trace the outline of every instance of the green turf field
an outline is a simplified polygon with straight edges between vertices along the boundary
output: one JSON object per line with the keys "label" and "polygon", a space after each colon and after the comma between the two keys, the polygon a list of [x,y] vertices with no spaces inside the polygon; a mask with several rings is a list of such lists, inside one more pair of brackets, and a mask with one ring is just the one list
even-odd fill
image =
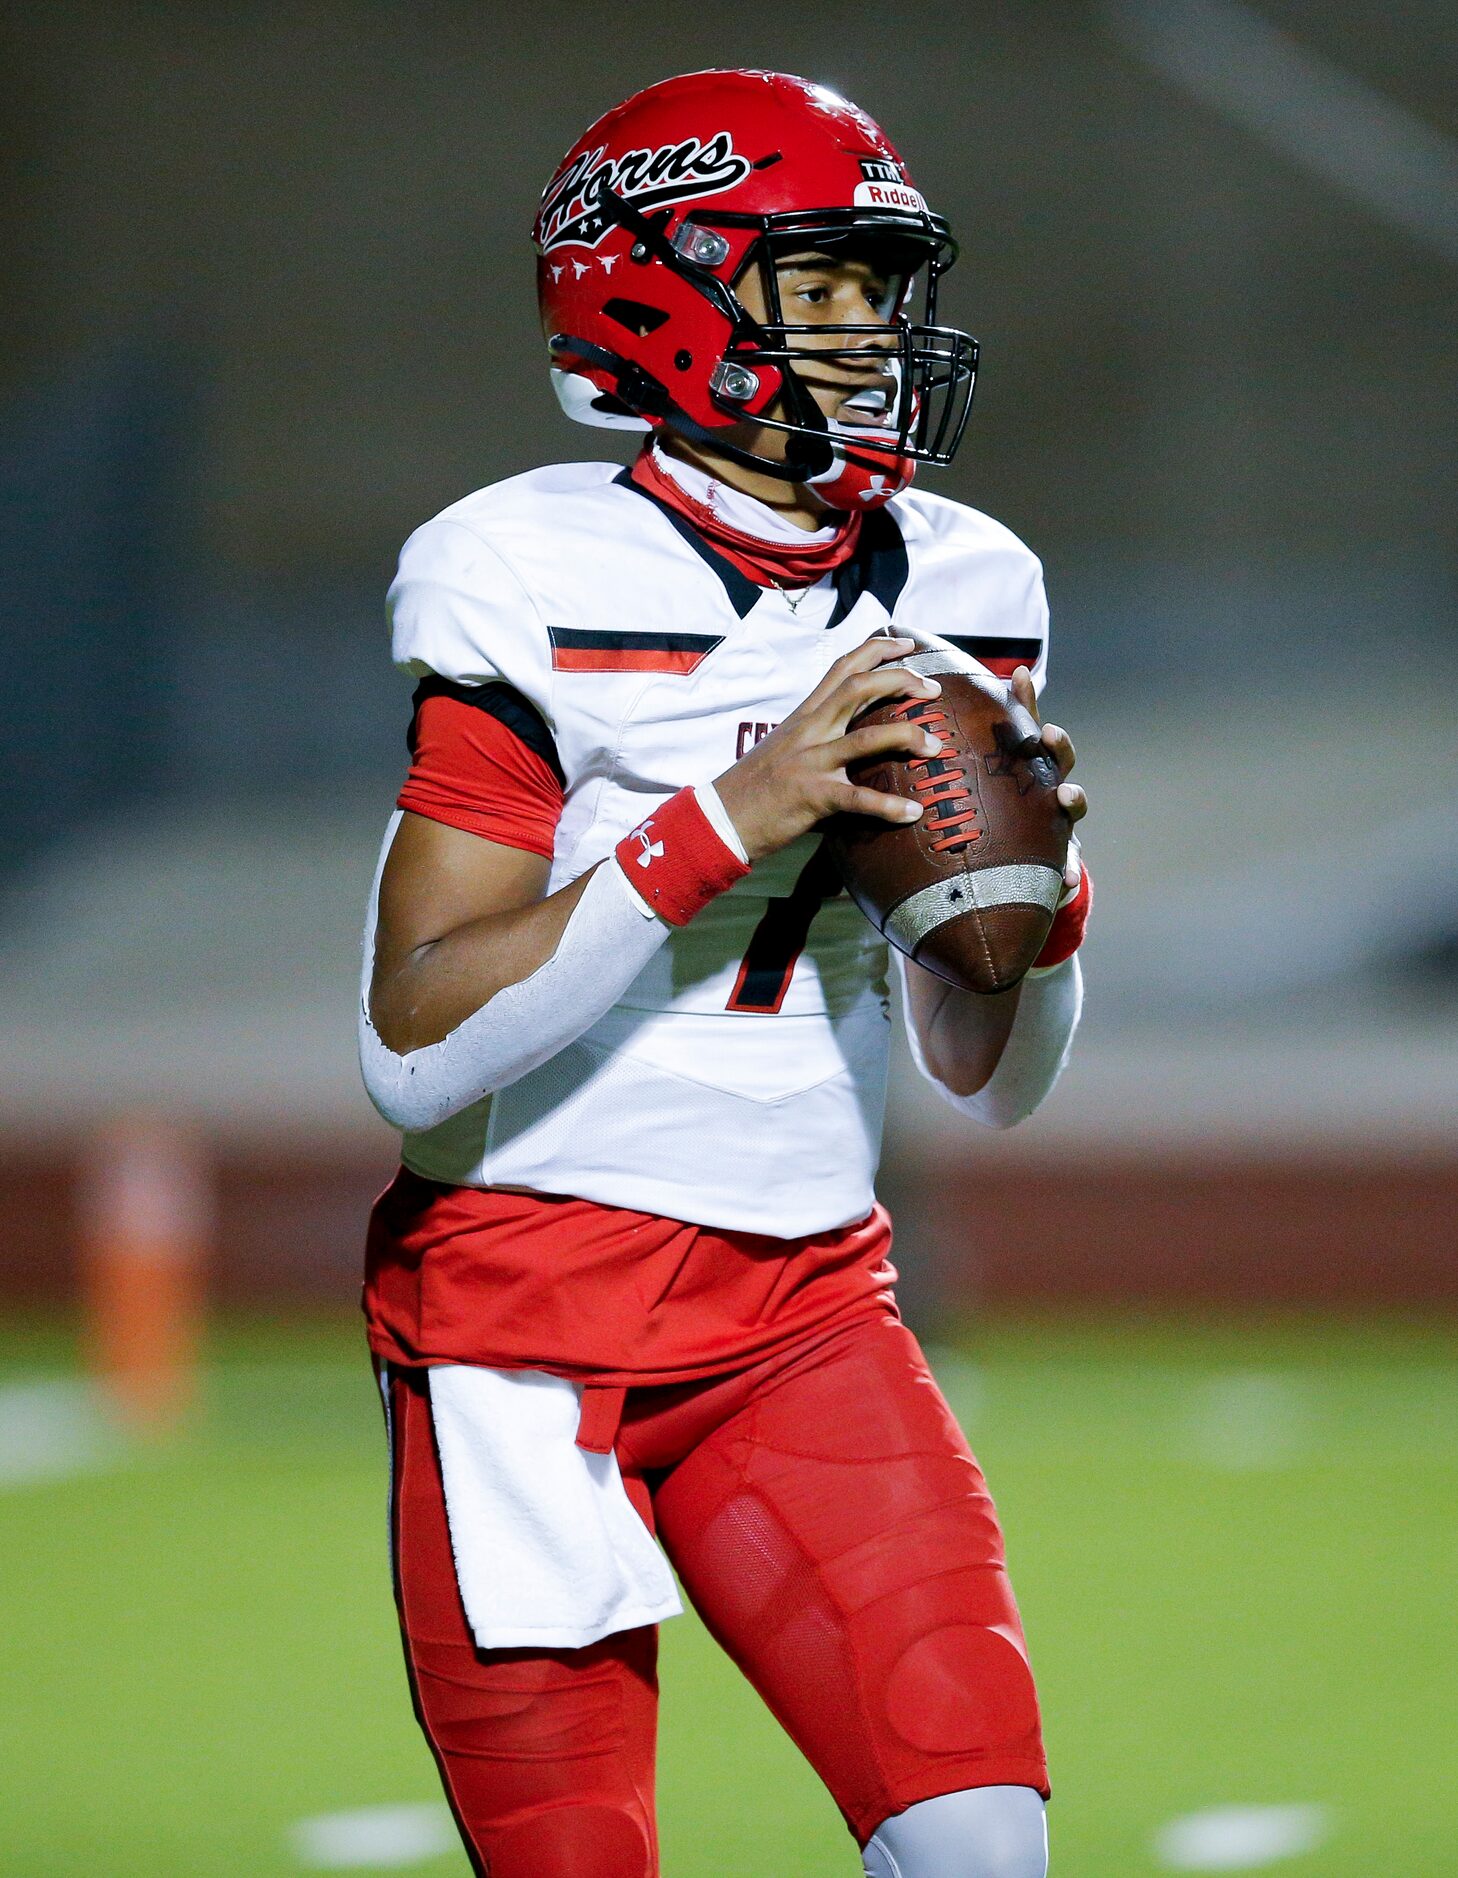
{"label": "green turf field", "polygon": [[[1336,1878],[1458,1873],[1458,1680],[1454,1673],[1458,1384],[1452,1331],[1399,1326],[1202,1329],[994,1326],[939,1354],[939,1369],[998,1495],[1043,1696],[1056,1793],[1050,1820],[1055,1878],[1131,1878],[1168,1869],[1271,1870]],[[434,1771],[409,1714],[386,1580],[380,1421],[351,1323],[299,1327],[236,1326],[218,1336],[195,1428],[156,1453],[109,1449],[86,1420],[61,1332],[12,1324],[0,1386],[0,1568],[5,1700],[0,1711],[0,1871],[30,1878],[258,1878],[347,1865],[350,1833],[300,1823],[368,1807],[434,1806]],[[859,1872],[849,1839],[813,1780],[691,1617],[664,1627],[661,1809],[666,1878],[807,1878]],[[1199,1832],[1156,1839],[1173,1821],[1224,1806],[1296,1808],[1295,1852]],[[428,1809],[381,1823],[377,1845],[404,1831],[397,1872],[465,1873],[460,1852],[408,1853],[437,1817]]]}

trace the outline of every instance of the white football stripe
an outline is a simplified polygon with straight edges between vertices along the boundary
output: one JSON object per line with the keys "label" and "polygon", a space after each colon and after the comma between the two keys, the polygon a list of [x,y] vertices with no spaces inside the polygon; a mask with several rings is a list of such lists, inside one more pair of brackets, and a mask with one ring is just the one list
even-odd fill
{"label": "white football stripe", "polygon": [[1167,1868],[1184,1871],[1238,1871],[1255,1869],[1308,1852],[1323,1842],[1331,1830],[1327,1808],[1308,1804],[1269,1806],[1224,1806],[1184,1816],[1168,1823],[1155,1834],[1153,1848],[1156,1861]]}
{"label": "white football stripe", "polygon": [[1306,1380],[1276,1372],[1248,1371],[1216,1375],[1203,1380],[1192,1393],[1186,1439],[1190,1457],[1206,1465],[1230,1472],[1269,1470],[1294,1465],[1309,1452],[1317,1432],[1313,1392]]}
{"label": "white football stripe", "polygon": [[299,1863],[313,1869],[354,1869],[399,1867],[418,1863],[459,1847],[460,1841],[448,1809],[440,1802],[377,1806],[316,1816],[297,1822],[288,1833],[292,1850]]}
{"label": "white football stripe", "polygon": [[940,925],[967,912],[1019,904],[1037,906],[1052,914],[1063,891],[1060,871],[1044,865],[1028,863],[991,868],[933,883],[904,899],[888,915],[883,929],[885,936],[909,953]]}
{"label": "white football stripe", "polygon": [[0,1387],[0,1487],[20,1486],[88,1473],[116,1465],[127,1452],[122,1437],[106,1418],[102,1404],[87,1381],[67,1377],[50,1377],[11,1381]]}

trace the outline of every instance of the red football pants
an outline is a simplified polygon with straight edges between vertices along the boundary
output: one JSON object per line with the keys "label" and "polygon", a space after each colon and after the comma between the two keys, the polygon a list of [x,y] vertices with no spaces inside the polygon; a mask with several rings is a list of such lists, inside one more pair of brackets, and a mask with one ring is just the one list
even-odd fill
{"label": "red football pants", "polygon": [[[988,1784],[1047,1786],[1036,1698],[993,1506],[978,1466],[907,1329],[880,1316],[730,1377],[628,1392],[616,1447],[626,1486],[655,1529],[696,1609],[823,1779],[862,1845],[886,1818],[930,1796]],[[656,1632],[639,1628],[577,1650],[479,1650],[470,1636],[457,1590],[424,1370],[389,1370],[393,1454],[392,1518],[397,1597],[414,1702],[477,1872],[495,1878],[657,1878],[653,1792],[656,1709]]]}

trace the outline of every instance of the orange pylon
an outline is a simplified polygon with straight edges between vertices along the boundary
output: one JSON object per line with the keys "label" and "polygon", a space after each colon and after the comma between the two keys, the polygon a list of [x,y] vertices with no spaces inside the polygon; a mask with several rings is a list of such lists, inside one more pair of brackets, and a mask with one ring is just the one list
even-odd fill
{"label": "orange pylon", "polygon": [[87,1362],[118,1418],[140,1435],[163,1435],[178,1425],[194,1398],[202,1325],[202,1273],[213,1224],[211,1184],[202,1148],[187,1130],[159,1115],[120,1116],[99,1133],[83,1170],[80,1198],[84,1332]]}

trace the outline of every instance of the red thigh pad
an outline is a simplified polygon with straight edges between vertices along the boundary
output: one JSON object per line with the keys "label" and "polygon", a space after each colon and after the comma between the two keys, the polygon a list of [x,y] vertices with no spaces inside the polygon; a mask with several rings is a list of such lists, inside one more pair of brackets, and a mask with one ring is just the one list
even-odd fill
{"label": "red thigh pad", "polygon": [[641,1822],[619,1806],[595,1803],[590,1797],[582,1802],[531,1812],[493,1830],[489,1843],[489,1878],[655,1878],[657,1863]]}
{"label": "red thigh pad", "polygon": [[659,1531],[704,1619],[815,1766],[863,1843],[889,1814],[935,1794],[988,1783],[1047,1787],[1037,1702],[995,1512],[980,1471],[909,1333],[899,1324],[882,1321],[859,1326],[760,1385],[748,1403],[675,1467],[655,1497]]}

